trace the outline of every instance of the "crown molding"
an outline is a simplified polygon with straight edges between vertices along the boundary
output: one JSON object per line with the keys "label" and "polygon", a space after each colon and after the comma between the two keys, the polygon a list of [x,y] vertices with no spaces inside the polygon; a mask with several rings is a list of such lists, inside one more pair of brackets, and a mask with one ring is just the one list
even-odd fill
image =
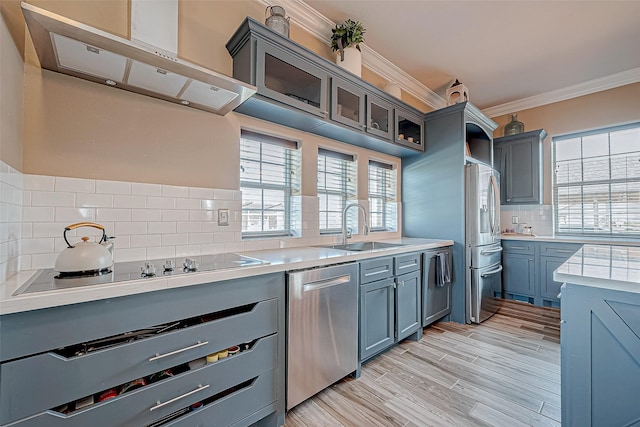
{"label": "crown molding", "polygon": [[489,117],[495,117],[545,105],[578,97],[638,82],[640,82],[640,67],[584,82],[556,90],[483,109],[482,112]]}
{"label": "crown molding", "polygon": [[[395,82],[407,93],[435,109],[446,107],[446,100],[375,51],[362,43],[362,61],[364,66],[390,82]],[[324,43],[329,44],[330,40],[331,29],[337,24],[312,8],[302,0],[280,0],[276,2],[269,0],[255,0],[265,6],[279,5],[284,7],[290,19],[303,29]]]}

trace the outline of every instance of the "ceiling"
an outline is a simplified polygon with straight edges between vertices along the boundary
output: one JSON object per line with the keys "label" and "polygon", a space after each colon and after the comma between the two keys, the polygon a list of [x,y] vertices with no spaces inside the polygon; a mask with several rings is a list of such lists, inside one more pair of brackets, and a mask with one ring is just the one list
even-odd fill
{"label": "ceiling", "polygon": [[348,18],[361,21],[366,28],[365,44],[429,88],[444,97],[446,89],[456,77],[469,88],[470,101],[482,109],[497,106],[635,69],[640,70],[640,1],[555,1],[495,1],[359,0],[304,0],[308,5],[334,22],[342,22]]}

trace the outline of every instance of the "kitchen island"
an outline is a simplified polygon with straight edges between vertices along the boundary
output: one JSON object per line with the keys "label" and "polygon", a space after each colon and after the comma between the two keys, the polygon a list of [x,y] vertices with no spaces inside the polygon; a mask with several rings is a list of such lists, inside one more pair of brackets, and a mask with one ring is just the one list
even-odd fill
{"label": "kitchen island", "polygon": [[564,282],[561,292],[562,305],[561,316],[561,365],[562,425],[569,426],[612,425],[634,425],[640,421],[640,407],[636,404],[640,391],[640,247],[586,244],[555,271],[554,280]]}

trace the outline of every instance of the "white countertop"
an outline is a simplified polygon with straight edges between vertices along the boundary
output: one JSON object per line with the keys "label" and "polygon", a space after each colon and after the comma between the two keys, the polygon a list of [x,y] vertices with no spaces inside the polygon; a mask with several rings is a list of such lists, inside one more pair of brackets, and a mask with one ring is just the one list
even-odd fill
{"label": "white countertop", "polygon": [[582,236],[566,236],[536,235],[529,235],[513,233],[501,233],[501,239],[504,240],[537,241],[563,243],[576,243],[583,244],[606,245],[631,246],[640,246],[640,240],[626,239],[615,239],[602,237]]}
{"label": "white countertop", "polygon": [[277,272],[302,269],[354,261],[369,258],[423,250],[454,245],[452,240],[401,238],[402,239],[380,240],[387,243],[396,243],[404,246],[364,251],[347,251],[318,247],[300,247],[284,249],[244,252],[239,254],[267,261],[271,264],[195,273],[176,276],[147,278],[123,282],[87,286],[76,288],[30,293],[14,296],[13,293],[41,270],[24,271],[15,275],[5,282],[0,284],[0,314],[7,314],[129,295],[240,278]]}
{"label": "white countertop", "polygon": [[640,293],[640,247],[594,245],[586,244],[553,273],[555,281],[594,287]]}

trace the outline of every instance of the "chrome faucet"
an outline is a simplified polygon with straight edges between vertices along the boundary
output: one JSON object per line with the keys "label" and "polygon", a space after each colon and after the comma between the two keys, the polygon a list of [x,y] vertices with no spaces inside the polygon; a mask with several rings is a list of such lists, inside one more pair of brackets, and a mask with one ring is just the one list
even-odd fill
{"label": "chrome faucet", "polygon": [[352,203],[348,205],[343,209],[342,218],[342,244],[347,244],[347,239],[351,237],[351,233],[347,229],[347,211],[352,207],[356,207],[363,212],[363,217],[364,221],[363,230],[363,235],[368,235],[369,231],[368,219],[367,214],[365,208],[361,204],[357,203]]}

